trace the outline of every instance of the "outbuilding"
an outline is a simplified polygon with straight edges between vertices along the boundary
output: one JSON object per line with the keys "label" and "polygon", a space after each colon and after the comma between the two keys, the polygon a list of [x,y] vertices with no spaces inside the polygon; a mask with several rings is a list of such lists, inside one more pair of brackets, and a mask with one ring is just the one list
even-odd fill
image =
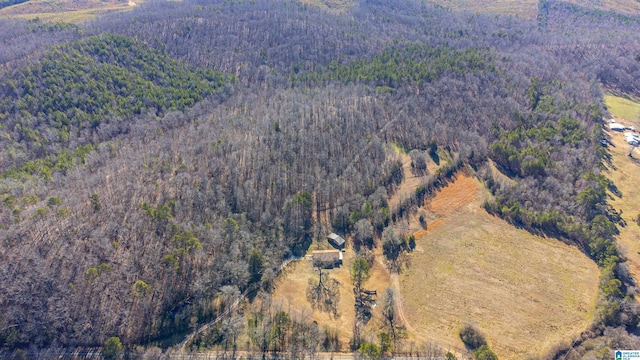
{"label": "outbuilding", "polygon": [[340,249],[344,248],[345,244],[345,240],[340,236],[334,233],[330,233],[327,238],[330,244],[335,247],[335,248]]}

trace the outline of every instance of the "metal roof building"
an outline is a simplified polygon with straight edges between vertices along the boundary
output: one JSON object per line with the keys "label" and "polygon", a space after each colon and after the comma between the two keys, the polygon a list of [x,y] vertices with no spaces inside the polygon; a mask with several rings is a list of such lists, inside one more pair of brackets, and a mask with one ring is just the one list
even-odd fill
{"label": "metal roof building", "polygon": [[345,244],[345,240],[340,236],[334,233],[330,233],[327,238],[330,243],[335,247],[339,248],[343,248]]}

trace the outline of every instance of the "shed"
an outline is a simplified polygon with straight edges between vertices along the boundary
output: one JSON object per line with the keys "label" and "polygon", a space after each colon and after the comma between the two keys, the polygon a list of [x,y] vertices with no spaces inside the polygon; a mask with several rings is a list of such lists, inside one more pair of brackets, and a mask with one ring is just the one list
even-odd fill
{"label": "shed", "polygon": [[338,250],[320,250],[312,252],[313,266],[327,269],[341,266],[343,261],[343,255],[342,251]]}
{"label": "shed", "polygon": [[340,236],[334,233],[330,233],[327,238],[330,243],[335,247],[339,249],[343,248],[345,244],[345,240]]}
{"label": "shed", "polygon": [[625,126],[621,124],[617,123],[611,123],[610,125],[609,123],[609,128],[614,131],[623,131],[625,130]]}

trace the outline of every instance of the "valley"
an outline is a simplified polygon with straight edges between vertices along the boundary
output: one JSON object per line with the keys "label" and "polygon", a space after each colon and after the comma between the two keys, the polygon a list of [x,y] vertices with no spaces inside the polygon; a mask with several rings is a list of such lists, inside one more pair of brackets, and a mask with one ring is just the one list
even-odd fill
{"label": "valley", "polygon": [[0,15],[0,359],[55,358],[87,350],[106,359],[221,356],[300,359],[333,356],[378,360],[392,358],[577,360],[606,358],[614,348],[640,348],[640,312],[636,282],[640,277],[640,229],[637,222],[638,149],[630,149],[623,132],[608,131],[611,116],[630,130],[640,127],[640,22],[635,4],[627,1],[381,1],[202,0],[125,2],[7,1]]}

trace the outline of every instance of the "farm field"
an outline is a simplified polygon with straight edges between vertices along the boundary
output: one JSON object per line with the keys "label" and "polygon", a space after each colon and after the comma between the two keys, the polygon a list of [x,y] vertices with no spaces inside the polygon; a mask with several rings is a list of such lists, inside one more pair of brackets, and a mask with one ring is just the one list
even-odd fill
{"label": "farm field", "polygon": [[596,265],[576,248],[555,240],[532,235],[486,213],[480,206],[487,194],[478,180],[460,174],[456,180],[437,194],[425,207],[430,219],[427,231],[417,232],[417,247],[411,258],[411,266],[399,277],[407,327],[416,339],[424,341],[428,339],[453,348],[464,348],[457,331],[465,323],[474,323],[484,332],[491,347],[501,359],[522,359],[528,354],[540,354],[558,342],[570,340],[586,328],[591,322],[598,290],[599,271]]}
{"label": "farm field", "polygon": [[80,23],[95,18],[95,17],[109,12],[130,10],[137,4],[145,0],[128,1],[130,0],[83,0],[79,1],[63,0],[31,0],[26,2],[8,7],[0,10],[0,17],[10,17],[28,19],[32,19],[37,18],[44,21],[55,22]]}

